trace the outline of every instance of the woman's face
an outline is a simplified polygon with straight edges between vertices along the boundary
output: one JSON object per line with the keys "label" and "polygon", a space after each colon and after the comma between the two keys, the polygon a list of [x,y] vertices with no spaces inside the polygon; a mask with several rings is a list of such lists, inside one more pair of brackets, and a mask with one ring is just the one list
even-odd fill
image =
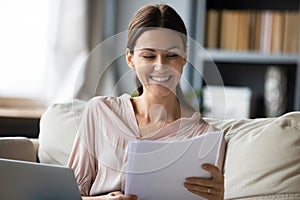
{"label": "woman's face", "polygon": [[149,92],[155,96],[164,96],[169,95],[172,91],[175,95],[176,88],[181,76],[184,66],[186,62],[186,52],[181,38],[177,32],[167,29],[161,28],[152,30],[148,30],[141,34],[141,35],[137,40],[134,49],[134,53],[130,54],[129,50],[127,50],[126,55],[128,65],[136,70],[136,74],[143,85],[144,92]]}

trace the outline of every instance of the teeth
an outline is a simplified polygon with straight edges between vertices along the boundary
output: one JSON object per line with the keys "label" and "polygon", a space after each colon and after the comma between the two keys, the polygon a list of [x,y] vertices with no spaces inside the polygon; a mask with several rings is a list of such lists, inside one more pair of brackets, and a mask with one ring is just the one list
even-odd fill
{"label": "teeth", "polygon": [[168,81],[171,77],[171,76],[158,77],[150,76],[151,79],[155,81],[160,82]]}

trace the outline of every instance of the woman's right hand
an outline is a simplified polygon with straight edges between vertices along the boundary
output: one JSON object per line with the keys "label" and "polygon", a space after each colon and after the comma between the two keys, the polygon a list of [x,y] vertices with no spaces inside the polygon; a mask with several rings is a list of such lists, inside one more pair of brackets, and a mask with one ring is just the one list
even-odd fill
{"label": "woman's right hand", "polygon": [[106,195],[102,196],[94,197],[82,197],[82,200],[137,200],[137,196],[135,195],[124,195],[121,191],[117,191],[115,192],[111,192]]}

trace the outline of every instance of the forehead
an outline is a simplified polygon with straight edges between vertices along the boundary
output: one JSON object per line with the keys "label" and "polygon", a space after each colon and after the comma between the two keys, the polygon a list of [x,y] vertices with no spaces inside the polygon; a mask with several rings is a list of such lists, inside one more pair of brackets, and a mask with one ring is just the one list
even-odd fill
{"label": "forehead", "polygon": [[184,50],[184,48],[182,40],[178,32],[168,29],[162,28],[158,28],[156,29],[148,30],[142,33],[138,39],[137,40],[135,45],[135,49],[147,49],[145,48],[154,49],[158,49],[167,50],[171,48],[178,48]]}

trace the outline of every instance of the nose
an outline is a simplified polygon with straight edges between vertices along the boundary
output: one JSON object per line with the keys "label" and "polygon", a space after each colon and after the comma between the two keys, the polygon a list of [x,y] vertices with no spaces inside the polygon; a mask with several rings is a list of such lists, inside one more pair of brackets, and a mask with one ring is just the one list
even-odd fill
{"label": "nose", "polygon": [[167,67],[167,62],[165,58],[163,57],[165,56],[160,55],[158,56],[157,57],[154,68],[155,70],[160,71],[165,70]]}
{"label": "nose", "polygon": [[160,64],[161,63],[156,63],[154,66],[154,70],[157,71],[165,71],[167,69],[166,65]]}

